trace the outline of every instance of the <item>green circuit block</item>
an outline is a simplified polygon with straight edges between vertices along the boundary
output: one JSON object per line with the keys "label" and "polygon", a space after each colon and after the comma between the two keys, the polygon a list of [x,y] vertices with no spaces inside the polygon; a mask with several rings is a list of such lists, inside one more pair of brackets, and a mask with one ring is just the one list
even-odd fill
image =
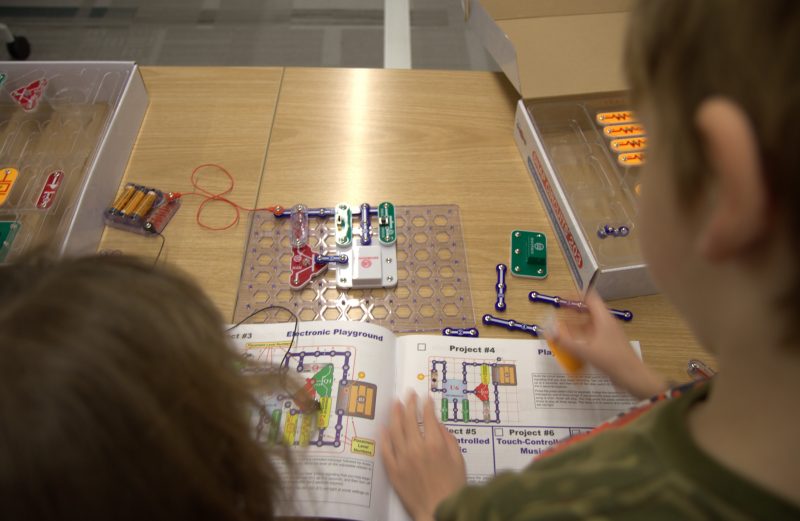
{"label": "green circuit block", "polygon": [[522,277],[536,278],[541,279],[547,277],[547,245],[546,236],[541,232],[518,230],[514,230],[511,234],[511,244],[509,270],[512,275]]}
{"label": "green circuit block", "polygon": [[281,417],[282,414],[280,409],[274,409],[271,414],[271,420],[270,424],[269,429],[268,439],[270,443],[277,443],[278,439]]}
{"label": "green circuit block", "polygon": [[383,244],[390,245],[396,241],[396,233],[395,210],[394,205],[389,202],[381,202],[378,206],[379,241]]}
{"label": "green circuit block", "polygon": [[15,221],[0,221],[0,262],[4,261],[10,251],[15,238],[21,226],[19,222]]}

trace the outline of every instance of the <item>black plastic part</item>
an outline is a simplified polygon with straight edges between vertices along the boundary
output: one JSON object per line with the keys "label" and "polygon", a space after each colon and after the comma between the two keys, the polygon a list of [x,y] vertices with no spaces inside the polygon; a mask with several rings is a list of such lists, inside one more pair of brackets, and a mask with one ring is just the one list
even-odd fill
{"label": "black plastic part", "polygon": [[12,43],[7,43],[7,48],[12,58],[16,60],[26,60],[30,55],[31,49],[29,41],[25,37],[17,36]]}

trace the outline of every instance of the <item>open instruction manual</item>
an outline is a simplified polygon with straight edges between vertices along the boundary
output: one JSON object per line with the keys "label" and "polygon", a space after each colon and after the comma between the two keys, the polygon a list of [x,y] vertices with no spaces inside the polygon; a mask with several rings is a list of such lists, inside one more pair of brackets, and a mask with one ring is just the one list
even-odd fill
{"label": "open instruction manual", "polygon": [[394,398],[407,396],[409,389],[434,400],[440,418],[461,445],[470,483],[479,483],[504,470],[521,470],[539,454],[562,439],[585,431],[636,403],[631,396],[614,388],[607,377],[590,369],[577,376],[566,375],[543,340],[525,339],[464,338],[429,335],[397,336],[383,327],[357,322],[300,322],[293,349],[286,353],[294,332],[294,323],[243,325],[231,330],[232,339],[248,358],[276,366],[284,363],[319,405],[315,413],[304,414],[290,396],[263,396],[264,412],[271,421],[258,423],[260,439],[291,445],[292,469],[278,462],[283,475],[279,482],[292,496],[284,514],[362,520],[407,519],[388,482],[380,457],[379,432],[388,422]]}

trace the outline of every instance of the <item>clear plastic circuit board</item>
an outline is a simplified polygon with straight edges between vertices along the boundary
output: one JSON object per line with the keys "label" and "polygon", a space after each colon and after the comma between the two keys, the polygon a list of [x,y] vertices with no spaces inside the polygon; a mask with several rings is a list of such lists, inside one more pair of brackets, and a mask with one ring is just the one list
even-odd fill
{"label": "clear plastic circuit board", "polygon": [[[313,280],[301,290],[292,290],[289,284],[292,251],[290,245],[291,227],[289,219],[278,219],[268,212],[257,212],[253,214],[233,320],[237,322],[270,305],[283,306],[297,315],[300,320],[349,320],[376,323],[397,332],[437,331],[445,327],[467,328],[475,326],[459,210],[457,205],[436,206],[400,206],[396,207],[398,275],[398,285],[392,288],[358,289],[337,289],[333,268]],[[326,254],[335,253],[333,217],[324,219],[314,218],[309,221],[309,243],[314,251]],[[272,310],[257,313],[247,321],[253,323],[286,320],[286,315]]]}

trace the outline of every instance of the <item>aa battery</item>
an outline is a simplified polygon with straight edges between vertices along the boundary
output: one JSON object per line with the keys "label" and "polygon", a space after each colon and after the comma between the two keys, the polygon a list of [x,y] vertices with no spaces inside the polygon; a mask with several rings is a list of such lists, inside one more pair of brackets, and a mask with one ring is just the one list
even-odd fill
{"label": "aa battery", "polygon": [[119,212],[121,215],[130,216],[135,210],[139,205],[145,197],[147,193],[143,188],[137,188],[134,193],[124,206]]}
{"label": "aa battery", "polygon": [[131,215],[130,215],[132,219],[143,219],[146,214],[151,210],[157,198],[157,193],[153,190],[149,190],[144,197],[134,210]]}
{"label": "aa battery", "polygon": [[128,184],[124,189],[117,197],[112,204],[111,208],[109,213],[115,214],[120,213],[125,206],[130,200],[136,191],[135,185]]}

